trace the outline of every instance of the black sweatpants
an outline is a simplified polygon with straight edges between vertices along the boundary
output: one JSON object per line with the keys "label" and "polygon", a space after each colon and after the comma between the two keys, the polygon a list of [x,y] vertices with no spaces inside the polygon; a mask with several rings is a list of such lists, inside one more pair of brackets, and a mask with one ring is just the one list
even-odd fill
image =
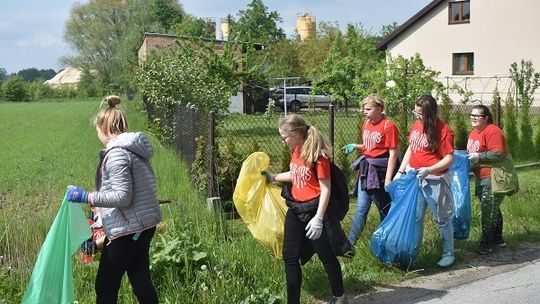
{"label": "black sweatpants", "polygon": [[134,234],[127,235],[114,240],[109,245],[104,247],[101,257],[95,283],[96,295],[96,303],[101,304],[108,304],[117,303],[118,293],[124,273],[127,272],[134,293],[140,304],[157,304],[158,300],[157,293],[153,286],[150,274],[149,265],[149,246],[155,232],[155,226],[142,232],[137,240],[133,240]]}
{"label": "black sweatpants", "polygon": [[289,209],[286,215],[285,221],[283,251],[283,256],[285,267],[287,290],[287,304],[299,304],[302,279],[302,274],[300,262],[301,250],[302,246],[307,242],[311,242],[313,247],[324,267],[334,296],[342,296],[344,292],[342,272],[340,264],[332,249],[325,226],[320,238],[316,240],[311,240],[307,238],[305,229],[307,224],[301,221],[293,211]]}

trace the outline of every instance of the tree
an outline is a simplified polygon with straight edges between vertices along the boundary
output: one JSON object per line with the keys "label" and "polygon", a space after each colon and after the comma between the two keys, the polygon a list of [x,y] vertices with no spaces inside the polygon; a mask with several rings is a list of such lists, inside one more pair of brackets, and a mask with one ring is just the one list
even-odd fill
{"label": "tree", "polygon": [[18,102],[24,101],[28,101],[30,98],[26,82],[20,76],[16,75],[7,79],[2,85],[2,90],[4,94],[4,98],[9,101]]}
{"label": "tree", "polygon": [[[214,50],[213,45],[207,46],[201,43],[197,45],[193,42],[184,44],[178,49],[162,54],[151,56],[141,65],[137,72],[137,78],[140,91],[144,98],[146,103],[159,113],[165,115],[169,115],[171,106],[182,104],[187,107],[197,109],[205,114],[212,110],[217,111],[227,111],[231,94],[236,93],[239,83],[239,79],[237,74],[238,65],[234,55],[235,49],[226,44],[223,53],[219,53]],[[158,119],[157,126],[163,139],[170,139],[170,126],[161,125]]]}
{"label": "tree", "polygon": [[506,136],[509,152],[514,153],[514,155],[519,155],[518,151],[519,147],[519,135],[517,125],[517,121],[515,109],[515,103],[512,94],[507,94],[507,97],[505,101],[504,114],[504,129]]}
{"label": "tree", "polygon": [[383,53],[376,53],[373,43],[369,38],[369,34],[362,30],[363,29],[349,24],[344,37],[339,31],[334,39],[334,43],[327,57],[322,65],[320,79],[315,82],[315,90],[322,91],[331,94],[336,101],[343,104],[347,109],[349,101],[353,99],[353,96],[364,96],[368,86],[365,75],[369,71],[375,68],[383,59]]}
{"label": "tree", "polygon": [[26,82],[32,82],[36,79],[41,78],[45,80],[48,80],[52,78],[57,74],[54,70],[50,69],[44,70],[46,69],[41,69],[39,70],[35,68],[30,68],[28,69],[24,69],[18,72],[17,75],[21,76]]}
{"label": "tree", "polygon": [[248,5],[247,10],[240,10],[238,14],[238,20],[234,21],[230,25],[230,29],[229,40],[247,43],[260,43],[264,45],[271,45],[286,37],[282,28],[279,28],[277,24],[283,21],[277,11],[268,11],[262,0],[252,0]]}
{"label": "tree", "polygon": [[269,78],[297,76],[305,76],[305,74],[301,67],[299,55],[298,43],[296,42],[284,39],[265,49],[266,56],[264,60],[268,69],[266,71]]}
{"label": "tree", "polygon": [[379,38],[377,39],[381,40],[385,38],[399,28],[399,26],[396,22],[392,22],[394,23],[387,25],[383,25],[379,33]]}
{"label": "tree", "polygon": [[184,36],[204,38],[215,39],[215,23],[211,21],[189,15],[185,15],[180,23],[178,23],[172,27],[174,33],[180,36]]}
{"label": "tree", "polygon": [[5,80],[3,79],[7,79],[7,72],[5,68],[1,68],[0,66],[0,81]]}
{"label": "tree", "polygon": [[304,41],[295,41],[294,46],[298,54],[298,59],[300,67],[298,75],[307,79],[320,79],[322,74],[321,68],[333,45],[338,32],[341,34],[339,27],[337,23],[334,24],[325,22],[319,22],[317,35]]}
{"label": "tree", "polygon": [[533,130],[530,118],[530,107],[534,99],[534,94],[536,90],[540,85],[540,74],[535,72],[532,61],[525,61],[523,58],[518,66],[517,62],[512,63],[510,69],[510,75],[516,86],[516,95],[517,101],[521,108],[519,129],[521,130],[521,136],[519,142],[519,150],[523,158],[537,157],[534,153],[529,153],[530,147],[534,147],[533,140]]}
{"label": "tree", "polygon": [[375,69],[368,73],[366,77],[368,80],[368,91],[378,93],[386,101],[385,105],[386,111],[389,116],[394,118],[400,131],[400,147],[403,152],[407,144],[407,131],[414,118],[411,113],[414,108],[415,103],[419,96],[423,94],[441,91],[442,84],[435,79],[440,73],[440,72],[429,69],[424,64],[419,54],[415,54],[413,57],[406,58],[400,55],[394,58],[389,57],[387,61],[382,63]]}
{"label": "tree", "polygon": [[65,64],[77,67],[86,73],[92,73],[97,77],[103,92],[118,92],[131,86],[132,81],[131,77],[133,70],[137,64],[137,53],[145,31],[167,32],[176,22],[180,22],[184,13],[180,5],[174,0],[155,0],[149,1],[141,0],[127,1],[105,0],[91,0],[86,4],[74,4],[65,27],[64,40],[77,52],[77,56],[62,58]]}

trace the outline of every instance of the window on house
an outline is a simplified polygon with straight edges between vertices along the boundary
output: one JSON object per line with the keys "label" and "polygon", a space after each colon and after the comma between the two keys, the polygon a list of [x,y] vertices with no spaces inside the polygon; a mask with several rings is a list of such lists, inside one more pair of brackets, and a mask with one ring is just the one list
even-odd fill
{"label": "window on house", "polygon": [[449,2],[449,24],[464,23],[469,23],[470,21],[470,1],[451,1],[453,2]]}
{"label": "window on house", "polygon": [[473,75],[474,73],[474,53],[454,53],[453,56],[453,75]]}

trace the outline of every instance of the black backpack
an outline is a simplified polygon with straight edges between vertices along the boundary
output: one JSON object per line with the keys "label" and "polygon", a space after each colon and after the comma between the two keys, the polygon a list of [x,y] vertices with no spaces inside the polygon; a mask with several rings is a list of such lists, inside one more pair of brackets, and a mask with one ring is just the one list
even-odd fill
{"label": "black backpack", "polygon": [[[332,162],[330,162],[330,169],[331,191],[329,201],[328,210],[331,212],[341,221],[343,220],[348,212],[349,208],[349,199],[348,184],[346,174],[336,165]],[[315,174],[318,171],[314,168]]]}

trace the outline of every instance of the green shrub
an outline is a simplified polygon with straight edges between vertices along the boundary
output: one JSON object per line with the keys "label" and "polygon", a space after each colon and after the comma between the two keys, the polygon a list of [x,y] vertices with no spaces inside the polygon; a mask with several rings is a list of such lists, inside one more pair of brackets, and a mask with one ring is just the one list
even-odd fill
{"label": "green shrub", "polygon": [[509,151],[517,158],[521,158],[521,153],[519,153],[519,135],[517,127],[516,111],[515,107],[514,100],[511,94],[508,94],[505,102],[504,113],[504,132],[505,130]]}
{"label": "green shrub", "polygon": [[12,76],[5,81],[2,86],[2,90],[4,94],[4,98],[8,101],[17,102],[26,101],[30,101],[30,96],[27,83],[19,76]]}

